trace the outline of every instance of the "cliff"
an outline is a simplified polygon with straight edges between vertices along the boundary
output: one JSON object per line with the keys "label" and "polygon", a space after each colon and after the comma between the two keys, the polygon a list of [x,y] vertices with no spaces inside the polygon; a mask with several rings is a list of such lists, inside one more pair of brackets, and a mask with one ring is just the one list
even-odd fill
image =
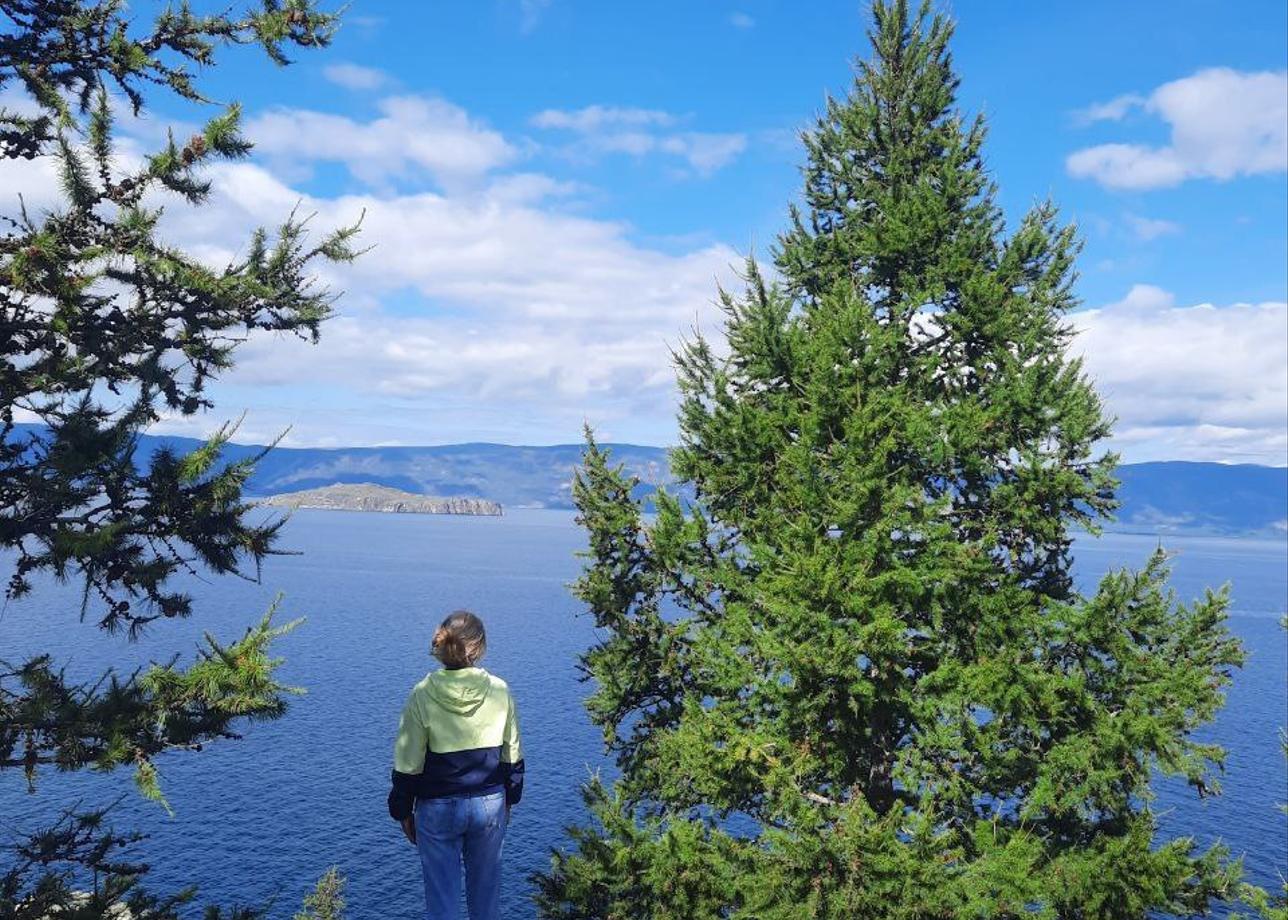
{"label": "cliff", "polygon": [[371,483],[340,484],[275,495],[260,500],[261,504],[281,507],[400,513],[479,515],[502,515],[504,510],[498,502],[478,498],[425,496]]}

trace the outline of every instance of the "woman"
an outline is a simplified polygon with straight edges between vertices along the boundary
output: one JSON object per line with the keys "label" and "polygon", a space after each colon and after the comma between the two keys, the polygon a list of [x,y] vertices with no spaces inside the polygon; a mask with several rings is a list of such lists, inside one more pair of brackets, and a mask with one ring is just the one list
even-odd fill
{"label": "woman", "polygon": [[389,796],[389,814],[400,823],[409,841],[418,847],[422,865],[428,920],[454,920],[458,917],[463,859],[468,910],[470,920],[497,920],[500,916],[500,854],[511,807],[519,802],[523,790],[524,767],[515,708],[507,683],[476,666],[486,650],[486,633],[479,617],[460,609],[447,617],[433,634],[432,653],[444,667],[430,673],[414,687],[403,710],[394,751],[393,787]]}

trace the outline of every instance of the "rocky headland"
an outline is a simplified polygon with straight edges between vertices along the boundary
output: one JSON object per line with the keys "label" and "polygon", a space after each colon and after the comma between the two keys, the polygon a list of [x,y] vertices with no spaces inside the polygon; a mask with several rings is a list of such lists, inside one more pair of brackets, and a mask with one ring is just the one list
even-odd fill
{"label": "rocky headland", "polygon": [[280,507],[399,513],[444,514],[496,516],[504,514],[502,506],[497,502],[479,498],[425,496],[371,483],[340,484],[273,495],[259,500],[261,504]]}

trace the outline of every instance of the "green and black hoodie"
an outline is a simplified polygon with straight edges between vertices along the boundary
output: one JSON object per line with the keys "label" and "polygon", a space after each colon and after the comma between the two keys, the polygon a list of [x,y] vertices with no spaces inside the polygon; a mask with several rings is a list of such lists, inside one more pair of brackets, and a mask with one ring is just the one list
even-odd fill
{"label": "green and black hoodie", "polygon": [[518,803],[523,791],[524,764],[514,703],[506,683],[479,667],[432,671],[414,687],[403,709],[394,750],[393,786],[388,801],[390,816],[401,821],[411,814],[416,799],[479,796],[504,791],[509,805]]}

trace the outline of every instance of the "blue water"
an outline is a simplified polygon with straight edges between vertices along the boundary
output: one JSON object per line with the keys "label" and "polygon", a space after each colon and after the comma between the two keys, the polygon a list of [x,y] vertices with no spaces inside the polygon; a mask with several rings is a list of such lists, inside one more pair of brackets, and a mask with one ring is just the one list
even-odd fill
{"label": "blue water", "polygon": [[[232,639],[283,591],[282,617],[308,616],[304,626],[281,642],[283,680],[309,689],[280,721],[250,726],[243,741],[214,743],[201,753],[162,757],[163,786],[176,818],[133,795],[129,771],[100,775],[42,773],[37,796],[27,795],[19,772],[0,773],[0,836],[37,825],[53,805],[78,798],[95,805],[125,794],[115,821],[151,834],[136,852],[152,866],[148,884],[163,891],[196,881],[205,901],[255,903],[277,895],[273,917],[290,918],[305,891],[328,865],[338,864],[348,876],[352,917],[417,918],[421,894],[416,855],[384,813],[392,737],[405,693],[430,665],[426,645],[433,626],[445,612],[464,605],[485,615],[491,644],[485,666],[510,681],[518,700],[529,774],[524,800],[515,812],[506,844],[505,917],[531,917],[526,873],[547,866],[549,849],[563,842],[562,828],[582,816],[578,785],[604,761],[598,736],[580,704],[588,688],[577,679],[576,655],[592,641],[594,628],[565,588],[577,573],[581,533],[563,511],[516,511],[500,519],[301,511],[288,524],[284,542],[303,554],[270,560],[262,586],[228,578],[193,584],[197,614],[188,622],[163,624],[135,645],[77,622],[78,590],[72,585],[41,585],[32,597],[10,604],[0,623],[0,658],[16,659],[48,648],[70,658],[70,672],[91,677],[105,663],[143,662],[193,648],[203,630]],[[1283,542],[1205,538],[1167,538],[1176,554],[1173,583],[1183,599],[1230,579],[1234,589],[1234,627],[1253,654],[1236,678],[1226,710],[1205,736],[1230,748],[1223,796],[1202,802],[1174,784],[1160,784],[1167,831],[1194,834],[1204,843],[1220,838],[1245,855],[1251,878],[1269,886],[1288,869],[1288,823],[1275,804],[1288,798],[1288,774],[1277,743],[1279,727],[1287,723],[1288,643],[1277,622],[1288,605],[1288,546]],[[1111,566],[1141,565],[1158,540],[1149,536],[1109,535],[1078,544],[1079,576],[1085,584]]]}

